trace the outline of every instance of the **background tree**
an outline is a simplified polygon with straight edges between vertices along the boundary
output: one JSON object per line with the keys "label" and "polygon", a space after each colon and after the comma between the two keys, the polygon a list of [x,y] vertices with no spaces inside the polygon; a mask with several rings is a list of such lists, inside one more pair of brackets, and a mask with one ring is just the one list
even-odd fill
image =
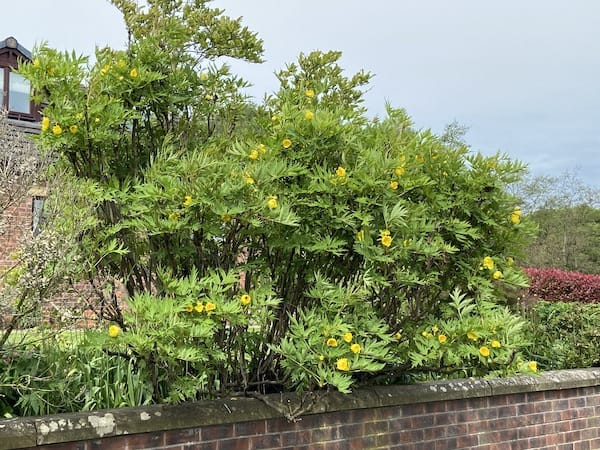
{"label": "background tree", "polygon": [[578,271],[588,273],[599,273],[599,257],[598,246],[600,242],[599,226],[600,214],[600,191],[585,185],[575,172],[566,172],[560,177],[550,177],[546,176],[530,177],[519,184],[513,186],[515,194],[522,200],[523,208],[531,220],[538,225],[538,235],[526,252],[525,265],[538,268],[551,267],[558,268],[568,271]]}

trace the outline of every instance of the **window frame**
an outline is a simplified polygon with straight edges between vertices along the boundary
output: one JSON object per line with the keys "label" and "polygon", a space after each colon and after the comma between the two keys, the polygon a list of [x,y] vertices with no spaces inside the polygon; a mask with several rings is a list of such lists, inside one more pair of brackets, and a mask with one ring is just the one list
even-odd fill
{"label": "window frame", "polygon": [[28,102],[28,112],[22,112],[9,109],[11,92],[10,87],[11,73],[14,71],[9,67],[0,67],[3,73],[1,79],[2,83],[1,87],[2,93],[0,107],[8,112],[8,117],[11,118],[20,120],[35,121],[35,116],[33,112],[33,103],[31,97],[31,90],[30,90]]}

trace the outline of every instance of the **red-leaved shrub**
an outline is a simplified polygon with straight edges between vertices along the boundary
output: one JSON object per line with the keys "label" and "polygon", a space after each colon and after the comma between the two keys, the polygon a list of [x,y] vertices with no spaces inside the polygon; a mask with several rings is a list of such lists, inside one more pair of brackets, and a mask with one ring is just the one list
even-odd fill
{"label": "red-leaved shrub", "polygon": [[593,275],[576,272],[567,272],[557,269],[543,269],[527,268],[523,269],[530,279],[530,286],[528,290],[528,295],[542,300],[551,301],[576,302],[600,303],[600,275]]}

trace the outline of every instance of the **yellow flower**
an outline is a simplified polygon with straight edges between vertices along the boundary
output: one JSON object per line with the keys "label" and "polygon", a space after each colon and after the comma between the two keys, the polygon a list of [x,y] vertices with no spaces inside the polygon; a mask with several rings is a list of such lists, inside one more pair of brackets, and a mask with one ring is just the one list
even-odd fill
{"label": "yellow flower", "polygon": [[262,144],[258,144],[257,148],[261,153],[265,154],[267,151],[267,149],[265,145],[261,143]]}
{"label": "yellow flower", "polygon": [[342,178],[346,176],[346,169],[341,166],[339,166],[336,170],[336,175],[340,178]]}
{"label": "yellow flower", "polygon": [[343,340],[347,343],[348,343],[352,342],[353,336],[351,332],[346,332],[343,337]]}
{"label": "yellow flower", "polygon": [[185,207],[189,207],[191,205],[193,200],[191,196],[190,195],[186,195],[184,200],[183,205]]}
{"label": "yellow flower", "polygon": [[314,113],[312,111],[308,110],[306,110],[305,113],[305,119],[310,120],[314,119]]}
{"label": "yellow flower", "polygon": [[110,70],[110,66],[111,65],[108,64],[104,65],[100,71],[102,75],[105,75]]}
{"label": "yellow flower", "polygon": [[132,78],[136,78],[138,75],[138,71],[134,68],[132,69],[131,69],[130,73],[130,77]]}
{"label": "yellow flower", "polygon": [[214,311],[216,309],[216,305],[215,304],[211,302],[207,302],[205,306],[205,310],[208,312]]}
{"label": "yellow flower", "polygon": [[319,355],[318,359],[320,360],[318,361],[322,361],[321,362],[325,360],[325,356],[321,354],[322,355]]}
{"label": "yellow flower", "polygon": [[190,304],[189,304],[185,306],[185,311],[189,313],[193,312],[194,308],[194,306]]}
{"label": "yellow flower", "polygon": [[97,123],[101,122],[100,121],[100,118],[95,118],[94,122]]}
{"label": "yellow flower", "polygon": [[501,344],[498,340],[493,340],[492,342],[491,340],[491,344],[490,342],[492,348],[501,348],[502,345]]}
{"label": "yellow flower", "polygon": [[439,328],[435,325],[431,327],[431,330],[435,333],[437,333],[439,330]]}
{"label": "yellow flower", "polygon": [[439,343],[443,343],[442,344],[446,342],[447,341],[447,337],[443,334],[439,334],[441,335],[438,335],[438,339]]}
{"label": "yellow flower", "polygon": [[50,119],[47,117],[43,117],[41,124],[41,131],[44,132],[48,130],[50,125]]}
{"label": "yellow flower", "polygon": [[533,361],[529,361],[531,362],[528,362],[528,368],[533,372],[537,372],[537,362]]}
{"label": "yellow flower", "polygon": [[231,215],[230,215],[226,213],[221,216],[221,221],[227,223],[231,221],[232,219]]}
{"label": "yellow flower", "polygon": [[287,149],[288,148],[292,146],[292,141],[289,139],[287,138],[282,141],[282,146]]}
{"label": "yellow flower", "polygon": [[170,221],[175,221],[175,222],[179,220],[179,214],[176,212],[171,212],[168,217]]}
{"label": "yellow flower", "polygon": [[38,67],[40,66],[40,62],[38,58],[35,58],[33,62],[33,66],[37,68]]}
{"label": "yellow flower", "polygon": [[203,71],[200,75],[201,82],[202,81],[206,81],[208,78],[208,73],[204,72]]}
{"label": "yellow flower", "polygon": [[467,336],[469,339],[474,341],[478,339],[478,335],[474,332],[473,331],[469,331],[468,333],[467,331]]}
{"label": "yellow flower", "polygon": [[428,333],[427,331],[424,331],[420,334],[424,337],[427,337]]}
{"label": "yellow flower", "polygon": [[361,346],[357,343],[355,343],[350,346],[350,350],[355,354],[358,354],[361,350]]}
{"label": "yellow flower", "polygon": [[78,126],[76,125],[71,125],[69,128],[70,133],[74,134],[77,133],[78,129]]}
{"label": "yellow flower", "polygon": [[507,261],[508,265],[513,265],[514,263],[514,258],[509,256],[508,258],[507,256]]}
{"label": "yellow flower", "polygon": [[245,294],[241,296],[240,300],[241,304],[245,306],[250,304],[251,302],[251,296],[247,294]]}
{"label": "yellow flower", "polygon": [[402,334],[399,332],[398,332],[394,334],[394,338],[397,340],[400,340],[402,338]]}
{"label": "yellow flower", "polygon": [[47,73],[50,75],[53,75],[55,71],[56,70],[52,67],[51,67],[47,69]]}
{"label": "yellow flower", "polygon": [[490,355],[490,351],[488,347],[485,346],[481,346],[479,350],[479,352],[483,357],[487,357]]}
{"label": "yellow flower", "polygon": [[416,155],[416,157],[415,157],[418,163],[423,164],[425,160],[423,156],[421,155]]}
{"label": "yellow flower", "polygon": [[498,270],[496,270],[492,275],[493,279],[497,280],[502,278],[503,276],[502,272]]}
{"label": "yellow flower", "polygon": [[120,68],[124,68],[126,64],[124,60],[123,61],[122,59],[118,61],[118,65]]}
{"label": "yellow flower", "polygon": [[119,75],[119,80],[121,80],[121,82],[124,78],[125,77],[121,75],[120,77]]}
{"label": "yellow flower", "polygon": [[520,222],[521,212],[520,208],[516,206],[511,214],[511,221],[513,224],[517,224]]}
{"label": "yellow flower", "polygon": [[259,158],[259,154],[258,150],[255,149],[251,151],[249,155],[249,158],[253,160],[257,160]]}
{"label": "yellow flower", "polygon": [[275,196],[270,196],[267,201],[267,205],[269,209],[276,209],[278,206],[277,197]]}
{"label": "yellow flower", "polygon": [[248,184],[254,184],[255,180],[250,176],[248,175],[244,175],[243,177],[245,182]]}
{"label": "yellow flower", "polygon": [[198,313],[202,313],[204,310],[204,304],[201,302],[197,302],[197,303],[194,308]]}
{"label": "yellow flower", "polygon": [[271,121],[274,123],[278,121],[279,119],[277,115],[274,115],[271,117]]}
{"label": "yellow flower", "polygon": [[364,241],[364,230],[361,230],[356,233],[356,239],[361,242]]}
{"label": "yellow flower", "polygon": [[487,256],[483,259],[483,267],[487,269],[492,270],[494,267],[495,266],[494,261],[491,257]]}
{"label": "yellow flower", "polygon": [[326,345],[329,347],[337,347],[338,344],[336,339],[334,338],[330,338],[326,341]]}
{"label": "yellow flower", "polygon": [[205,96],[205,100],[210,101],[214,100],[213,99],[213,96],[210,94],[206,94]]}
{"label": "yellow flower", "polygon": [[396,181],[391,181],[389,185],[389,187],[393,190],[397,190],[399,185],[400,184]]}
{"label": "yellow flower", "polygon": [[112,324],[114,325],[110,325],[108,329],[108,333],[110,337],[115,338],[121,333],[121,329],[118,325]]}
{"label": "yellow flower", "polygon": [[405,172],[405,168],[401,166],[395,168],[394,172],[396,176],[402,176]]}
{"label": "yellow flower", "polygon": [[391,246],[393,239],[390,235],[382,235],[380,239],[382,245],[387,248]]}
{"label": "yellow flower", "polygon": [[315,95],[315,93],[313,89],[306,89],[305,93],[306,97],[311,98],[313,98]]}
{"label": "yellow flower", "polygon": [[348,359],[346,358],[341,358],[337,360],[336,364],[336,368],[341,371],[349,371],[350,368]]}
{"label": "yellow flower", "polygon": [[60,135],[64,132],[63,131],[59,124],[52,126],[52,133],[55,135]]}

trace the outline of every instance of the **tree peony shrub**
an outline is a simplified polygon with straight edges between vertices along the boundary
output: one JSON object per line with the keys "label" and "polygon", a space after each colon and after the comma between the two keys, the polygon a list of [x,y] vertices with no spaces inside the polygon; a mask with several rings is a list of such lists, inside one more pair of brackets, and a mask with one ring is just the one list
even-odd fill
{"label": "tree peony shrub", "polygon": [[[135,361],[153,385],[155,401],[179,401],[240,391],[294,388],[302,390],[334,387],[346,393],[354,383],[380,376],[387,380],[417,371],[422,377],[533,371],[517,354],[525,341],[518,319],[497,304],[505,286],[526,286],[526,277],[512,260],[531,231],[516,202],[504,188],[523,174],[524,166],[499,154],[488,157],[472,153],[463,144],[449,143],[429,131],[414,130],[405,111],[388,107],[386,117],[369,119],[362,105],[362,92],[371,77],[365,73],[344,77],[337,52],[307,54],[276,75],[282,87],[258,106],[243,104],[237,89],[242,85],[223,68],[198,73],[199,62],[178,51],[182,38],[196,42],[197,34],[182,34],[191,10],[180,16],[166,0],[155,2],[149,13],[127,9],[126,19],[134,31],[132,44],[126,54],[103,49],[89,71],[82,60],[43,48],[38,52],[39,64],[23,71],[48,105],[45,115],[64,132],[43,131],[39,143],[60,153],[75,174],[97,184],[92,199],[98,219],[78,240],[88,258],[90,275],[101,272],[123,280],[132,296],[124,312],[113,317],[119,333],[90,335],[90,343]],[[438,322],[446,338],[434,337],[452,350],[439,357],[439,349],[422,343],[422,330]],[[242,47],[230,54],[256,57],[252,46]],[[145,22],[157,29],[152,33],[141,33]],[[477,339],[468,339],[467,332],[479,333]],[[252,39],[242,31],[239,42]]]}

